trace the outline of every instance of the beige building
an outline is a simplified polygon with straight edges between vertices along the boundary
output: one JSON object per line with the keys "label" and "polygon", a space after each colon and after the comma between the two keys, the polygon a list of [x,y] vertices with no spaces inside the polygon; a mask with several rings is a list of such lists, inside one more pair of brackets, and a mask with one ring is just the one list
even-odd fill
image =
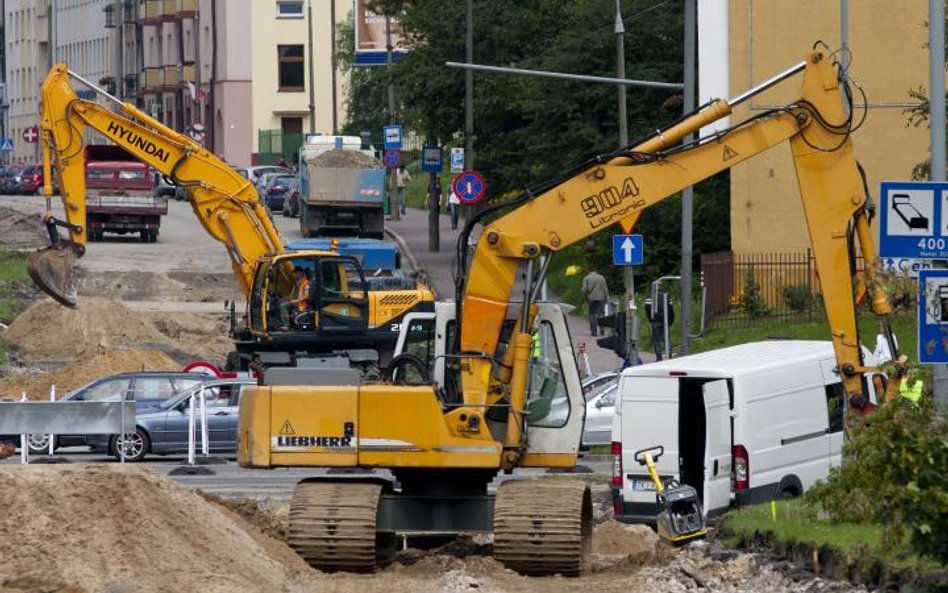
{"label": "beige building", "polygon": [[[849,3],[849,42],[852,58],[849,72],[865,91],[867,106],[857,94],[855,112],[859,117],[868,106],[865,124],[852,136],[857,156],[867,173],[870,192],[877,200],[881,180],[910,180],[913,166],[929,157],[929,139],[927,127],[908,127],[904,109],[917,103],[908,95],[911,88],[928,87],[927,6],[926,0],[861,0]],[[728,94],[732,97],[798,62],[818,39],[835,49],[840,46],[840,2],[826,0],[727,0]],[[803,252],[809,243],[789,148],[785,143],[731,170],[731,240],[734,253]],[[794,78],[736,108],[731,122],[740,121],[771,106],[784,104],[797,96],[800,78]]]}

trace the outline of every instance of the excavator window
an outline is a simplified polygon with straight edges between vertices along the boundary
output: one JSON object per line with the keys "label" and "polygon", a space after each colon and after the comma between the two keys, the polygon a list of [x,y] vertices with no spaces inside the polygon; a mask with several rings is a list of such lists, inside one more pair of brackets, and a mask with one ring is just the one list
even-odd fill
{"label": "excavator window", "polygon": [[558,428],[564,426],[568,420],[570,412],[569,400],[552,325],[544,321],[533,332],[529,362],[526,404],[527,422],[528,426]]}

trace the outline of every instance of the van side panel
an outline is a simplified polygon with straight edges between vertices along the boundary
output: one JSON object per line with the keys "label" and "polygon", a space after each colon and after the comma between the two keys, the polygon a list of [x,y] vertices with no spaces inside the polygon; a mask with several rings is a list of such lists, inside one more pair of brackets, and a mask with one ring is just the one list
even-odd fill
{"label": "van side panel", "polygon": [[745,377],[743,381],[735,381],[736,406],[739,411],[735,427],[735,445],[743,445],[748,452],[750,473],[749,490],[736,493],[738,502],[757,502],[780,496],[779,487],[782,479],[797,476],[804,489],[828,472],[828,426],[825,389],[820,365],[810,362],[790,364],[783,368]]}

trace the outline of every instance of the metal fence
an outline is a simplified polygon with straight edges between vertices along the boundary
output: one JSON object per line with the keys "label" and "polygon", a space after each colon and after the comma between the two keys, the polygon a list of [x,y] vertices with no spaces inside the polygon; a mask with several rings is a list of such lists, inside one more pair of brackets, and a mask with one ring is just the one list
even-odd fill
{"label": "metal fence", "polygon": [[269,130],[258,130],[258,142],[257,165],[271,165],[282,159],[291,165],[298,162],[299,151],[304,139],[303,133],[285,133],[277,128]]}
{"label": "metal fence", "polygon": [[706,314],[711,327],[742,327],[762,323],[775,319],[816,320],[822,316],[819,295],[820,288],[813,254],[809,250],[801,253],[737,254],[730,252],[701,254],[701,268],[707,291]]}

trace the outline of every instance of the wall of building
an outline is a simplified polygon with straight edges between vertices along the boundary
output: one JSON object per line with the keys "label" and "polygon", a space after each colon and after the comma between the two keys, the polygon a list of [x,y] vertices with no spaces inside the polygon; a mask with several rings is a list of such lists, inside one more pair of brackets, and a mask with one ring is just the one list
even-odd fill
{"label": "wall of building", "polygon": [[6,72],[9,104],[8,121],[8,134],[14,141],[14,151],[7,156],[8,161],[19,162],[31,161],[36,158],[38,145],[25,143],[22,139],[23,130],[37,125],[39,104],[38,100],[39,88],[48,66],[48,22],[46,16],[46,3],[33,0],[6,0],[4,17],[5,31]]}
{"label": "wall of building", "polygon": [[[213,40],[212,0],[200,0],[200,19],[201,41],[200,54],[202,87],[209,92],[208,101],[213,101],[214,107],[207,110],[213,125],[214,150],[232,165],[245,166],[250,164],[256,135],[253,127],[252,110],[251,53],[252,17],[251,0],[216,0],[217,40],[217,60],[216,77],[212,67],[214,57]],[[213,78],[213,90],[210,82]]]}
{"label": "wall of building", "polygon": [[[928,158],[929,141],[927,128],[908,127],[904,110],[915,102],[908,95],[910,89],[928,85],[927,20],[927,1],[907,0],[895,11],[887,0],[862,0],[849,3],[851,61],[850,74],[864,88],[868,102],[867,120],[852,137],[856,153],[867,174],[870,192],[877,197],[880,181],[909,179],[914,165]],[[800,61],[818,39],[835,49],[840,45],[839,3],[822,0],[797,0],[789,3],[772,0],[731,0],[729,5],[730,81],[731,97]],[[810,246],[788,145],[782,145],[731,170],[731,229],[732,249],[738,253],[803,251]],[[784,104],[797,96],[800,79],[791,79],[737,108],[731,122],[740,121],[771,106]],[[856,116],[863,113],[862,97],[857,96]]]}

